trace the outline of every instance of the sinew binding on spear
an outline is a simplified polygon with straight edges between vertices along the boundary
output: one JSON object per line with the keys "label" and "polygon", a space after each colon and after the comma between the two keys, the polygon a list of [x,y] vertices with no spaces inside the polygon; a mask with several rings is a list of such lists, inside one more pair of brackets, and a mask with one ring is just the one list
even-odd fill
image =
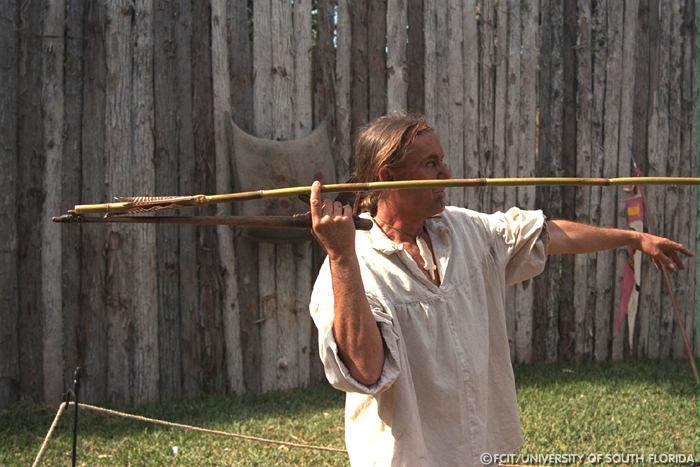
{"label": "sinew binding on spear", "polygon": [[[311,186],[293,187],[233,193],[209,195],[143,197],[121,197],[112,203],[77,205],[66,214],[52,218],[56,222],[101,222],[146,223],[220,224],[246,226],[310,228],[310,220],[308,215],[283,216],[253,216],[231,217],[209,216],[182,217],[126,216],[114,214],[131,214],[200,206],[228,202],[252,200],[265,198],[286,197],[310,194]],[[632,185],[700,185],[700,177],[630,177],[608,178],[558,178],[554,177],[538,178],[483,178],[461,179],[415,180],[379,182],[330,184],[321,186],[321,193],[340,192],[360,192],[447,187],[566,186],[609,186]],[[371,228],[371,220],[363,224],[362,219],[356,218],[356,227],[363,229]],[[105,218],[85,217],[84,214],[106,214]]]}

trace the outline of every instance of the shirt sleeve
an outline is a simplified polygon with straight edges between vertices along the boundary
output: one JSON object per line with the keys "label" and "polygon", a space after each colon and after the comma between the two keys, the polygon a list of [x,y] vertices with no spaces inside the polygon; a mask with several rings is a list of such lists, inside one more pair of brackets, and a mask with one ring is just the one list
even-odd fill
{"label": "shirt sleeve", "polygon": [[383,340],[385,359],[381,375],[378,381],[372,385],[363,384],[355,379],[339,356],[337,343],[334,337],[333,328],[334,303],[330,271],[327,260],[321,269],[313,290],[310,305],[310,313],[318,331],[319,354],[324,367],[326,377],[332,386],[342,391],[376,395],[387,389],[396,381],[400,372],[398,343],[399,336],[394,327],[393,319],[379,300],[368,293],[367,297],[370,309],[378,325]]}
{"label": "shirt sleeve", "polygon": [[506,284],[511,285],[525,281],[543,272],[546,264],[549,239],[546,227],[546,217],[541,210],[531,211],[524,210],[514,207],[505,212],[496,214],[498,219],[497,232],[504,241],[506,250]]}

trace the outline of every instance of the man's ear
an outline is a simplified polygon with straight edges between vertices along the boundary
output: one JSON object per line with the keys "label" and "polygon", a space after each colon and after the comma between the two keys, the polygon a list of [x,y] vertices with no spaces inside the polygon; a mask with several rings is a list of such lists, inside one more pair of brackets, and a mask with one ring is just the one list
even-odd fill
{"label": "man's ear", "polygon": [[393,181],[394,179],[389,168],[385,166],[385,167],[380,168],[378,172],[378,176],[380,181]]}

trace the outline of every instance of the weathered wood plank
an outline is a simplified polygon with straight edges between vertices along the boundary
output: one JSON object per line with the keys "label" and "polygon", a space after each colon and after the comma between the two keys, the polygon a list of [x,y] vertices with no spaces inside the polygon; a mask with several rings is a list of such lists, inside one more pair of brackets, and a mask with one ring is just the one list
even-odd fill
{"label": "weathered wood plank", "polygon": [[337,154],[334,159],[338,180],[346,180],[352,169],[352,93],[353,74],[352,69],[352,49],[353,34],[351,26],[351,16],[349,0],[338,0],[338,20],[336,32],[337,36],[335,79],[335,103]]}
{"label": "weathered wood plank", "polygon": [[[448,50],[449,38],[447,11],[444,2],[437,2],[435,9],[435,56],[436,70],[434,120],[431,122],[435,129],[445,151],[449,151],[448,147],[450,134],[449,119],[448,111],[450,99],[448,88]],[[452,196],[450,192],[447,196]]]}
{"label": "weathered wood plank", "polygon": [[260,243],[258,261],[259,290],[260,336],[261,343],[260,356],[261,391],[266,392],[277,388],[277,341],[278,337],[277,316],[277,301],[275,275],[275,264],[276,258],[274,245],[267,243]]}
{"label": "weathered wood plank", "polygon": [[[621,65],[620,118],[618,123],[619,129],[617,172],[619,176],[630,174],[632,166],[631,161],[633,154],[632,142],[634,138],[633,130],[634,110],[634,97],[636,77],[635,58],[635,51],[638,40],[637,35],[637,21],[639,2],[635,1],[626,1],[624,9]],[[614,284],[620,284],[623,276],[623,263],[626,253],[623,249],[616,249],[615,254],[615,262],[611,264],[614,272]],[[614,204],[617,214],[614,224],[609,225],[622,226],[627,226],[626,213],[623,207],[623,197],[619,190]],[[614,297],[614,310],[618,309],[620,301],[619,287],[616,286]]]}
{"label": "weathered wood plank", "polygon": [[[366,26],[367,74],[367,122],[375,118],[385,114],[387,109],[387,1],[366,1]],[[352,3],[354,8],[364,8],[360,1]],[[353,44],[357,43],[358,37],[354,37]]]}
{"label": "weathered wood plank", "polygon": [[[222,268],[218,252],[218,237],[215,229],[203,228],[197,231],[197,277],[196,281],[199,285],[196,331],[199,339],[199,363],[195,369],[202,378],[198,382],[200,392],[225,393],[227,381],[224,330],[222,312],[223,287]],[[192,18],[193,22],[192,45],[194,140],[195,165],[194,170],[196,193],[216,192],[216,167],[214,123],[214,117],[211,35],[211,2],[193,2]],[[204,211],[212,215],[216,213],[216,207],[209,207]]]}
{"label": "weathered wood plank", "polygon": [[[156,243],[155,225],[142,224],[133,227],[133,275],[134,285],[132,291],[135,297],[133,304],[131,325],[134,331],[132,396],[134,401],[138,403],[157,400],[159,391],[158,290],[156,251],[153,247]],[[132,127],[133,141],[132,156],[133,192],[146,193],[155,193],[155,144],[154,137],[155,129],[153,76],[155,71],[153,66],[154,54],[153,0],[138,0],[133,4],[135,21],[133,25],[133,35],[129,40],[134,42],[132,80],[132,99],[133,119]]]}
{"label": "weathered wood plank", "polygon": [[54,213],[61,211],[61,184],[63,145],[64,101],[64,43],[63,38],[65,18],[65,1],[50,2],[44,13],[42,43],[42,117],[44,125],[43,152],[46,158],[44,167],[43,184],[44,200],[42,208],[41,237],[41,299],[44,316],[42,369],[44,378],[43,393],[43,400],[49,403],[59,402],[63,392],[63,363],[62,268],[61,234],[56,235],[56,226],[47,221]]}
{"label": "weathered wood plank", "polygon": [[[154,45],[157,51],[154,55],[154,69],[159,71],[154,74],[154,94],[155,194],[169,194],[180,193],[178,183],[178,139],[179,95],[176,82],[182,78],[178,75],[177,62],[177,49],[182,42],[175,36],[175,29],[178,16],[173,4],[166,2],[157,2],[153,11],[154,37]],[[158,291],[158,319],[159,397],[164,400],[179,398],[181,394],[181,356],[180,335],[181,327],[180,302],[179,228],[175,226],[164,226],[156,228],[156,260]]]}
{"label": "weathered wood plank", "polygon": [[[132,127],[133,117],[131,80],[133,59],[132,34],[133,11],[128,1],[109,3],[106,14],[106,63],[107,67],[106,94],[106,147],[108,196],[114,196],[123,193],[133,193],[132,162]],[[108,231],[106,297],[108,354],[107,363],[108,367],[107,384],[109,400],[132,400],[130,392],[131,357],[133,353],[131,325],[134,303],[132,274],[134,274],[132,229],[128,226],[110,225]]]}
{"label": "weathered wood plank", "polygon": [[[236,266],[238,281],[238,302],[241,332],[241,342],[245,388],[250,391],[260,392],[260,341],[258,317],[258,273],[257,268],[258,248],[257,243],[244,235],[237,235],[235,240],[236,258]],[[231,43],[229,61],[231,79],[232,120],[241,128],[250,133],[253,129],[253,74],[252,42],[249,27],[248,2],[238,1],[231,4],[232,12],[229,26]],[[233,205],[234,211],[240,206]],[[235,186],[235,192],[240,190]]]}
{"label": "weathered wood plank", "polygon": [[351,134],[355,134],[359,128],[369,120],[369,72],[368,27],[368,9],[367,0],[353,0],[348,12],[350,18],[351,40],[350,52],[351,74],[351,85],[350,89],[351,95]]}
{"label": "weathered wood plank", "polygon": [[[447,43],[444,68],[447,80],[440,86],[447,91],[446,112],[447,139],[442,141],[445,153],[445,162],[453,173],[464,177],[464,101],[463,54],[463,20],[464,14],[461,0],[450,0],[447,4],[446,19]],[[458,206],[464,206],[464,189],[450,190],[449,197],[450,204]]]}
{"label": "weathered wood plank", "polygon": [[[540,176],[561,174],[561,164],[563,112],[562,53],[561,47],[551,47],[551,53],[540,55],[538,82],[539,90],[540,126],[536,172]],[[544,313],[536,313],[533,325],[536,358],[546,361],[556,361],[562,351],[559,344],[569,336],[559,334],[559,309],[563,293],[561,289],[561,272],[563,261],[561,256],[550,256],[544,273],[536,278],[534,295],[539,298],[537,306],[545,309]],[[562,44],[563,12],[558,2],[541,3],[541,9],[548,12],[541,27],[542,44]],[[563,212],[562,201],[558,191],[539,186],[536,191],[536,205],[550,217],[561,217]]]}
{"label": "weathered wood plank", "polygon": [[[81,170],[81,127],[83,80],[83,40],[84,2],[76,0],[70,0],[66,3],[64,78],[64,139],[62,161],[62,190],[61,210],[64,211],[73,205],[80,198]],[[62,304],[64,347],[64,366],[62,382],[71,381],[75,368],[79,363],[78,345],[79,325],[79,308],[81,272],[81,236],[80,227],[61,230],[62,270]],[[66,275],[65,271],[77,271]]]}
{"label": "weathered wood plank", "polygon": [[[463,50],[462,62],[463,66],[464,94],[464,115],[463,120],[464,130],[463,134],[464,138],[463,148],[464,152],[463,173],[467,178],[480,176],[479,164],[480,158],[479,133],[479,107],[480,103],[479,86],[479,22],[480,14],[478,10],[480,4],[475,0],[465,0],[463,7],[464,11]],[[480,190],[474,189],[465,189],[463,204],[470,209],[480,210]]]}
{"label": "weathered wood plank", "polygon": [[[495,82],[495,53],[494,49],[495,27],[495,3],[481,3],[479,13],[479,55],[480,59],[479,96],[479,177],[494,177],[494,142]],[[480,190],[480,210],[487,212],[493,212],[492,199],[492,189]]]}
{"label": "weathered wood plank", "polygon": [[[508,9],[505,1],[496,1],[493,19],[493,52],[495,72],[493,111],[493,118],[492,129],[493,133],[492,158],[492,177],[504,177],[506,173],[505,139],[506,135],[506,107],[508,63]],[[492,202],[490,211],[505,211],[505,187],[496,187],[491,190]]]}
{"label": "weathered wood plank", "polygon": [[[527,2],[522,4],[515,24],[520,23],[521,32],[519,50],[519,75],[518,89],[519,93],[518,124],[514,129],[517,135],[517,153],[508,156],[517,158],[517,177],[531,177],[535,175],[535,164],[537,152],[536,133],[537,93],[536,84],[537,80],[538,44],[537,40],[539,5]],[[529,362],[533,360],[533,345],[534,289],[533,280],[520,285],[516,288],[515,331],[516,361]],[[516,205],[524,209],[535,209],[535,187],[518,187]],[[516,51],[513,44],[509,49]]]}
{"label": "weathered wood plank", "polygon": [[[618,131],[621,118],[620,111],[622,63],[623,47],[623,13],[621,8],[606,4],[607,22],[607,59],[605,65],[606,74],[603,131],[604,139],[601,157],[603,158],[602,173],[617,173]],[[614,262],[614,252],[610,251],[597,253],[595,277],[597,294],[595,308],[600,316],[615,313],[616,293]],[[616,195],[616,190],[602,189],[600,199],[601,212],[599,218],[600,226],[615,226],[619,201]],[[613,347],[617,340],[613,340]]]}
{"label": "weathered wood plank", "polygon": [[[698,99],[697,90],[697,67],[698,45],[696,40],[698,31],[697,12],[697,3],[686,0],[682,14],[684,20],[682,29],[684,40],[683,49],[682,98],[682,140],[681,155],[697,155],[697,111],[696,104]],[[685,328],[692,350],[697,344],[697,334],[696,329],[697,311],[696,276],[697,260],[685,259],[686,271],[675,274],[675,287],[679,294],[679,305],[684,314]],[[698,192],[697,187],[683,187],[681,191],[680,206],[688,206],[682,214],[682,221],[678,236],[679,240],[691,248],[697,237],[697,215]],[[681,157],[680,174],[698,174],[698,162],[696,157]],[[674,357],[684,358],[684,351],[679,333],[674,328]]]}
{"label": "weathered wood plank", "polygon": [[[277,327],[276,338],[268,348],[263,341],[263,349],[272,352],[269,356],[262,355],[263,364],[271,365],[276,379],[270,382],[273,389],[288,389],[295,386],[298,374],[297,325],[294,313],[295,268],[291,244],[282,243],[275,245],[274,266],[270,273],[274,279],[276,306],[274,320],[269,317],[264,324]],[[275,105],[272,114],[273,139],[288,140],[293,138],[294,112],[294,89],[290,77],[295,76],[294,61],[292,57],[294,49],[293,12],[290,2],[276,2],[272,1],[271,24],[276,37],[272,42],[272,86]]]}
{"label": "weathered wood plank", "polygon": [[5,109],[0,115],[0,184],[5,192],[0,198],[0,276],[0,321],[4,323],[0,330],[0,410],[4,410],[17,400],[19,385],[18,310],[19,312],[17,249],[18,243],[17,208],[18,160],[17,145],[18,89],[18,38],[15,21],[17,17],[18,5],[17,1],[8,1],[0,15],[0,82],[4,83],[0,88],[0,108]]}
{"label": "weathered wood plank", "polygon": [[272,80],[270,75],[272,67],[271,30],[269,26],[271,15],[271,5],[270,0],[254,1],[253,22],[253,30],[254,34],[253,43],[253,103],[254,119],[253,130],[256,136],[263,137],[272,137],[272,98]]}
{"label": "weathered wood plank", "polygon": [[438,79],[437,42],[437,36],[439,32],[437,29],[437,20],[438,8],[434,0],[424,0],[424,36],[425,54],[424,87],[425,96],[424,98],[425,116],[429,124],[437,130],[437,122],[438,106],[437,97]]}
{"label": "weathered wood plank", "polygon": [[312,256],[312,245],[310,241],[296,243],[293,247],[295,271],[296,289],[294,308],[294,315],[297,322],[297,338],[296,347],[298,354],[298,386],[307,386],[313,382],[311,359],[318,360],[317,350],[312,338],[312,328],[315,329],[308,308],[312,287],[312,271],[313,267]]}
{"label": "weathered wood plank", "polygon": [[[78,349],[82,373],[81,399],[89,403],[101,402],[107,400],[108,342],[107,338],[106,277],[106,229],[95,229],[90,226],[81,226],[81,256],[82,262],[80,278],[79,321]],[[105,38],[106,7],[100,2],[91,2],[86,6],[84,63],[83,72],[83,102],[81,120],[82,135],[81,150],[82,157],[81,174],[81,199],[89,202],[107,198],[106,177],[106,82],[107,76]]]}
{"label": "weathered wood plank", "polygon": [[[194,130],[194,123],[198,121],[200,100],[194,100],[195,96],[199,96],[200,82],[207,77],[196,67],[197,61],[193,54],[192,40],[193,34],[193,15],[191,2],[184,0],[179,0],[174,6],[176,11],[180,13],[174,26],[174,34],[179,40],[175,49],[176,85],[178,99],[177,128],[178,193],[198,193],[205,187],[197,186],[195,160],[198,156],[195,151]],[[179,380],[180,392],[183,397],[193,398],[201,394],[202,369],[201,362],[201,344],[199,304],[198,261],[198,245],[199,231],[207,227],[179,226],[179,268],[180,357]]]}
{"label": "weathered wood plank", "polygon": [[[229,123],[231,107],[230,69],[229,64],[226,4],[220,0],[213,0],[211,9],[213,106],[216,176],[216,190],[220,193],[227,192],[233,188],[230,152],[228,147],[227,130]],[[228,392],[239,393],[244,390],[243,367],[240,337],[240,312],[238,298],[238,285],[233,230],[227,226],[217,226],[219,260],[221,264],[222,301],[221,305],[225,350],[226,386]],[[219,204],[216,212],[221,215],[231,215],[232,211],[230,204]]]}
{"label": "weathered wood plank", "polygon": [[387,78],[386,85],[387,92],[386,111],[392,111],[397,110],[406,111],[408,107],[408,59],[407,52],[408,32],[407,28],[408,22],[408,6],[406,0],[388,0],[387,7],[388,14],[385,13],[386,23],[386,44],[387,48],[386,61],[386,74]]}
{"label": "weathered wood plank", "polygon": [[[576,177],[591,177],[592,161],[592,100],[593,94],[591,25],[592,19],[590,0],[579,0],[577,16],[578,33],[576,46],[578,93],[576,144]],[[578,284],[573,291],[575,329],[575,354],[589,359],[593,352],[593,338],[607,338],[596,333],[594,327],[594,305],[588,301],[592,292],[584,285],[587,280],[590,255],[576,255],[574,259],[574,283]],[[590,199],[591,191],[584,187],[575,189],[576,205],[576,221],[590,225]],[[603,331],[604,327],[596,330]]]}
{"label": "weathered wood plank", "polygon": [[[307,309],[311,293],[310,277],[312,268],[311,251],[311,242],[306,241],[292,246],[292,261],[294,285],[293,294],[294,304],[289,308],[290,320],[295,322],[296,334],[289,337],[296,341],[291,344],[296,362],[294,366],[290,365],[288,370],[290,374],[289,379],[294,387],[307,386],[310,380],[310,361],[309,348],[311,341],[311,319]],[[293,8],[294,22],[294,67],[295,85],[292,99],[294,106],[294,114],[293,137],[298,138],[305,136],[311,131],[313,124],[313,105],[311,89],[311,78],[312,64],[310,51],[312,46],[311,0],[295,1]]]}
{"label": "weathered wood plank", "polygon": [[[590,176],[595,177],[604,177],[603,169],[606,156],[604,150],[604,124],[606,68],[608,53],[607,12],[605,8],[597,6],[592,11],[591,38],[591,46],[595,52],[592,57],[592,85],[593,95],[591,105],[591,153]],[[596,307],[598,294],[597,283],[597,255],[591,253],[588,257],[587,276],[584,284],[588,293],[587,305],[594,310],[594,337],[595,341],[593,355],[594,360],[605,360],[609,358],[611,337],[610,319],[615,316],[615,309],[607,320],[605,310],[599,312]],[[603,208],[601,201],[602,191],[608,189],[599,187],[590,187],[589,220],[592,225],[600,225],[601,212]]]}
{"label": "weathered wood plank", "polygon": [[425,108],[424,101],[424,76],[425,54],[425,40],[423,31],[424,17],[424,0],[408,0],[407,9],[408,33],[407,62],[408,67],[407,74],[407,110],[410,112],[423,113]]}

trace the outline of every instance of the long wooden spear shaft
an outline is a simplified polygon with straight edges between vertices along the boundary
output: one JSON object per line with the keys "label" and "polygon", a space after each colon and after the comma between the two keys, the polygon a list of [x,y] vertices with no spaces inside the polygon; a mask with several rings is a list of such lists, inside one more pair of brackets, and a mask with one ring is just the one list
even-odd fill
{"label": "long wooden spear shaft", "polygon": [[[300,214],[289,216],[170,216],[127,216],[123,215],[104,217],[86,216],[71,214],[52,217],[53,222],[62,223],[134,223],[141,224],[145,223],[162,224],[216,225],[227,225],[252,228],[292,228],[307,229],[311,228],[311,219],[309,214]],[[353,216],[355,227],[359,230],[370,230],[373,225],[372,220]]]}
{"label": "long wooden spear shaft", "polygon": [[[552,178],[486,178],[396,181],[385,182],[350,183],[322,185],[321,192],[358,192],[381,191],[401,189],[416,189],[454,187],[476,187],[535,186],[608,186],[631,185],[700,185],[700,177],[631,177],[609,178]],[[136,209],[149,210],[172,209],[228,202],[252,200],[266,198],[287,197],[310,194],[311,186],[292,187],[223,194],[163,197],[148,197],[118,198],[120,202],[98,204],[76,205],[72,212],[79,214],[110,213],[121,213],[132,212]]]}

